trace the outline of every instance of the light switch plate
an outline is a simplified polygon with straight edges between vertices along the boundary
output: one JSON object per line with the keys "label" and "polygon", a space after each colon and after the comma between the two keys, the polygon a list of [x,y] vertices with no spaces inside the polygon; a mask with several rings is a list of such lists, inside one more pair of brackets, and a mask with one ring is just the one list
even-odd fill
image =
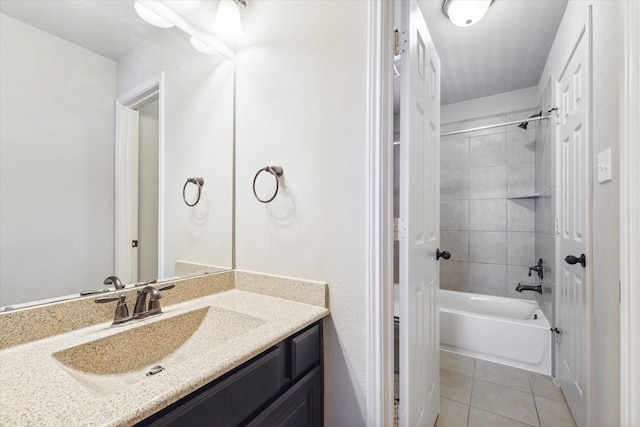
{"label": "light switch plate", "polygon": [[598,182],[601,183],[607,182],[612,180],[611,161],[611,147],[598,155]]}

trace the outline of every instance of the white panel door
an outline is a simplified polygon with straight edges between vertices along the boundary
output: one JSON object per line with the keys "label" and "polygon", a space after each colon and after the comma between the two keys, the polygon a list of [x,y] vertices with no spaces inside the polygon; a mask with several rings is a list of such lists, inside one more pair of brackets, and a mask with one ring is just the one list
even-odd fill
{"label": "white panel door", "polygon": [[585,256],[586,265],[589,261],[590,185],[589,82],[588,29],[585,25],[558,81],[557,92],[559,97],[558,156],[559,177],[558,200],[559,227],[558,246],[559,259],[557,285],[556,327],[561,331],[557,336],[557,353],[556,374],[575,420],[579,427],[588,426],[589,360],[589,340],[591,295],[588,269],[574,259],[564,260],[569,256]]}
{"label": "white panel door", "polygon": [[416,0],[401,1],[403,29],[408,31],[408,51],[402,55],[401,111],[400,234],[400,376],[400,422],[402,426],[434,426],[439,410],[439,272],[435,254],[439,241],[439,145],[440,123],[440,62]]}

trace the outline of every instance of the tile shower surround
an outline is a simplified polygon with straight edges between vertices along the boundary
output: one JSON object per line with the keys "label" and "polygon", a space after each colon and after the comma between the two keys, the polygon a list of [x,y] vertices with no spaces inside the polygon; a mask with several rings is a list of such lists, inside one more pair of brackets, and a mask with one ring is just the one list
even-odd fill
{"label": "tile shower surround", "polygon": [[[529,124],[528,130],[523,130],[514,125],[441,138],[441,248],[452,252],[451,260],[441,263],[441,288],[460,291],[529,299],[536,298],[532,292],[521,293],[515,292],[516,283],[533,285],[535,276],[528,277],[528,267],[536,264],[536,198],[528,197],[536,193],[536,122]],[[441,131],[446,132],[514,120],[535,114],[533,109],[443,125]]]}
{"label": "tile shower surround", "polygon": [[[536,295],[537,301],[551,325],[555,324],[554,302],[556,269],[555,264],[555,170],[554,127],[552,121],[543,121],[536,129],[536,191],[540,194],[536,202],[535,225],[535,259],[543,258],[544,266],[544,276],[542,280],[536,278],[536,284],[543,284],[543,295]],[[547,84],[543,93],[540,110],[547,111],[552,108],[551,84]]]}

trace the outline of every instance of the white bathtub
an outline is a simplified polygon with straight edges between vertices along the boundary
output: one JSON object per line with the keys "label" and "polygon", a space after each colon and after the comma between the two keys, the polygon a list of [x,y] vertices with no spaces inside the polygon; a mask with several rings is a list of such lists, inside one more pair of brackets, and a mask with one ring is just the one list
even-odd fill
{"label": "white bathtub", "polygon": [[[441,349],[549,375],[551,374],[551,351],[552,341],[550,325],[536,302],[516,299],[460,292],[440,290],[440,343]],[[402,316],[396,304],[396,317]]]}

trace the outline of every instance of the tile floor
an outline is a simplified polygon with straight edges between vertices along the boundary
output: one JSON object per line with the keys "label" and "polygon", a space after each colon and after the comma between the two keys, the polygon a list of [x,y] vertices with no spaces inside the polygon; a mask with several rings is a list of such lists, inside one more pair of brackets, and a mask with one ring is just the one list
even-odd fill
{"label": "tile floor", "polygon": [[440,413],[435,427],[526,427],[530,426],[541,427],[576,427],[560,389],[552,382],[551,377],[507,366],[468,357],[441,350],[440,371]]}

